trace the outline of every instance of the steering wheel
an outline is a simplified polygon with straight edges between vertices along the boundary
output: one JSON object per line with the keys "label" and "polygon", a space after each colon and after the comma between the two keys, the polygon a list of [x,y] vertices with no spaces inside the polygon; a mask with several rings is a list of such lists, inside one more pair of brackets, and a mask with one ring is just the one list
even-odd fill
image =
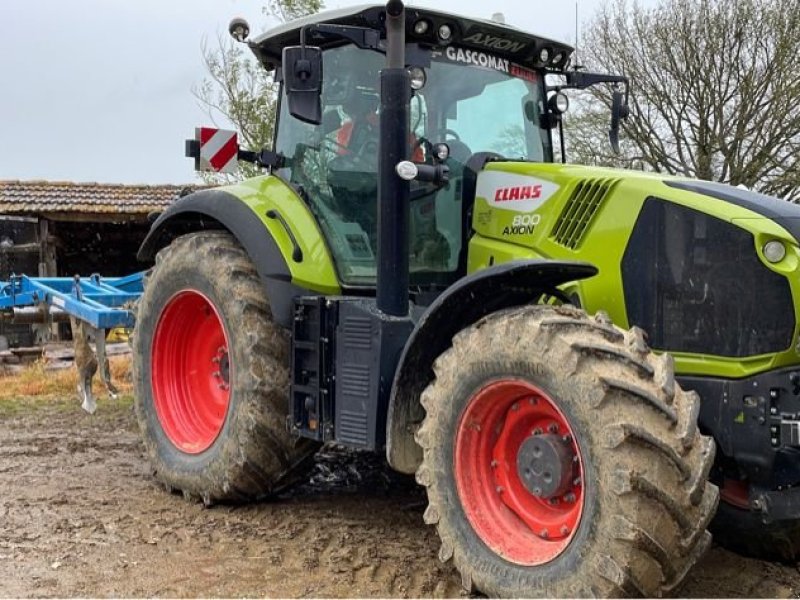
{"label": "steering wheel", "polygon": [[449,128],[443,128],[436,131],[434,135],[438,137],[439,134],[444,134],[444,140],[440,140],[446,143],[447,137],[449,134],[453,139],[457,141],[461,141],[460,135],[455,131]]}

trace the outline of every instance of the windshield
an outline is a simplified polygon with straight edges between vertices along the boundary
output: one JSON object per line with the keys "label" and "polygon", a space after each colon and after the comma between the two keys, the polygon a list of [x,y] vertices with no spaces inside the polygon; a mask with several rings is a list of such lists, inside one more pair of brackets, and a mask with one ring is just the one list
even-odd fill
{"label": "windshield", "polygon": [[[450,184],[438,189],[426,184],[412,183],[410,235],[411,285],[449,284],[463,268],[464,247],[467,237],[466,217],[472,198],[462,198],[464,168],[469,158],[477,152],[493,152],[510,159],[537,161],[550,160],[549,135],[538,126],[543,94],[538,74],[490,54],[451,47],[431,52],[424,66],[426,84],[411,97],[409,157],[416,162],[433,163],[432,145],[445,141],[450,148]],[[283,96],[276,137],[276,150],[286,157],[286,166],[277,173],[299,188],[322,227],[344,285],[374,285],[376,276],[377,228],[377,179],[379,136],[379,72],[385,63],[383,54],[346,45],[323,52],[322,121],[319,125],[306,124],[291,116]]]}
{"label": "windshield", "polygon": [[534,161],[550,160],[549,134],[539,126],[539,115],[541,111],[542,93],[539,75],[535,72],[490,54],[451,46],[443,50],[432,52],[431,66],[427,71],[427,84],[417,93],[417,99],[425,104],[424,118],[413,129],[440,142],[439,137],[456,138],[471,152],[495,152],[507,158]]}

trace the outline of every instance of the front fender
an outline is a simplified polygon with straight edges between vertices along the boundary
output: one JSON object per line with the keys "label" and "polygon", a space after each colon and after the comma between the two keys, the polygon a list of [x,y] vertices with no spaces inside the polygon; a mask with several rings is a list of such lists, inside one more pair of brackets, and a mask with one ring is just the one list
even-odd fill
{"label": "front fender", "polygon": [[413,428],[423,420],[424,412],[419,401],[422,392],[434,377],[432,367],[434,360],[451,345],[452,339],[458,332],[489,314],[505,308],[533,303],[562,284],[590,277],[598,273],[596,266],[582,262],[537,260],[509,262],[484,269],[461,279],[446,290],[428,307],[409,338],[399,360],[390,397],[387,421],[387,458],[392,468],[405,473],[413,474],[421,460],[421,450],[413,438]]}

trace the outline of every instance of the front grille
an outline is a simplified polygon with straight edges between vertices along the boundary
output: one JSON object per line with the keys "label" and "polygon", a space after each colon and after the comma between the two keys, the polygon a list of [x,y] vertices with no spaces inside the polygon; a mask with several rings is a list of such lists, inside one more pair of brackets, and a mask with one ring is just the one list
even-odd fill
{"label": "front grille", "polygon": [[716,217],[651,196],[644,202],[620,264],[629,324],[639,326],[647,332],[651,347],[667,351],[730,357],[745,357],[781,352],[790,348],[795,329],[795,312],[789,280],[765,265],[756,253],[753,233]]}
{"label": "front grille", "polygon": [[608,196],[620,180],[616,179],[586,179],[578,182],[560,215],[551,233],[551,238],[561,245],[574,250],[579,248],[592,223],[594,217]]}

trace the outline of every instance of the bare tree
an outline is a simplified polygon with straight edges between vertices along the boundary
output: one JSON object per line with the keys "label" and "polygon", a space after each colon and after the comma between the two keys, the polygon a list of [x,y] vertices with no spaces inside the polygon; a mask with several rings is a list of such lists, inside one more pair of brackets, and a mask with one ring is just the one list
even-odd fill
{"label": "bare tree", "polygon": [[575,162],[633,167],[740,185],[787,199],[800,200],[800,71],[796,63],[800,50],[800,0],[663,0],[652,8],[619,0],[605,6],[588,26],[580,55],[592,69],[625,74],[631,79],[630,117],[622,126],[624,140],[621,154],[615,158],[605,141],[610,103],[610,89],[598,86],[591,93],[602,105],[583,103],[569,121],[568,151]]}
{"label": "bare tree", "polygon": [[[256,150],[272,144],[277,102],[277,86],[273,81],[273,76],[259,64],[244,45],[235,42],[227,36],[219,36],[213,44],[204,43],[202,47],[203,59],[208,72],[206,78],[192,91],[200,103],[208,112],[209,117],[215,125],[234,128],[239,134],[241,147]],[[284,21],[290,20],[318,12],[323,6],[322,0],[270,0],[263,10],[265,15]],[[242,164],[240,173],[235,179],[254,175],[257,171],[252,165]],[[224,181],[230,178],[213,174],[203,174],[204,179],[210,182]]]}

